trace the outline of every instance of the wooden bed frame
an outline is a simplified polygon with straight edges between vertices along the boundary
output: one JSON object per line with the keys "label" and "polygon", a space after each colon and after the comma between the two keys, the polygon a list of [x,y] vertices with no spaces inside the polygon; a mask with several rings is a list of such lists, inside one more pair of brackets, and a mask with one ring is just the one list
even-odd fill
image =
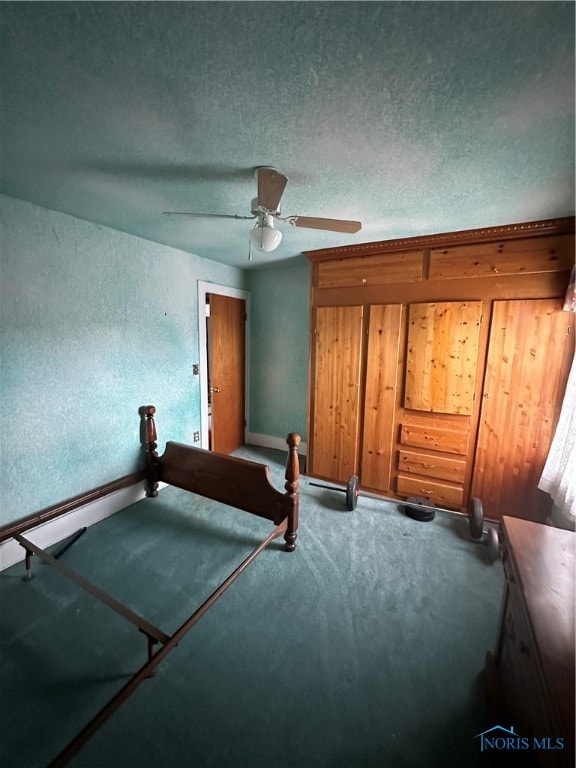
{"label": "wooden bed frame", "polygon": [[[58,755],[50,764],[51,768],[65,766],[145,679],[152,676],[157,666],[261,552],[276,538],[283,535],[285,541],[284,550],[292,553],[296,547],[299,505],[299,464],[297,450],[301,437],[294,432],[287,436],[288,451],[285,476],[285,494],[277,490],[270,483],[269,468],[265,465],[168,441],[163,456],[158,456],[154,406],[147,406],[140,410],[144,420],[146,451],[146,468],[144,472],[129,475],[43,511],[0,528],[0,542],[13,538],[25,549],[26,582],[32,579],[31,560],[34,554],[135,625],[147,638],[148,660]],[[128,485],[135,480],[146,480],[146,496],[157,497],[159,483],[171,485],[268,519],[274,523],[273,530],[181,625],[171,636],[167,634],[62,563],[54,556],[36,545],[22,534],[44,522]]]}

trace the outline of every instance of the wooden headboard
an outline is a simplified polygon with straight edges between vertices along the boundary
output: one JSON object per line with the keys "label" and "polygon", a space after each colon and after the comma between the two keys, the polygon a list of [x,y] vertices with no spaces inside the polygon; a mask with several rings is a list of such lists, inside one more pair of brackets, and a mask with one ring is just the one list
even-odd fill
{"label": "wooden headboard", "polygon": [[271,484],[269,468],[263,464],[174,442],[167,442],[162,457],[157,454],[157,437],[154,415],[156,411],[155,406],[146,406],[144,410],[146,421],[146,456],[148,496],[157,496],[159,483],[163,482],[251,513],[272,521],[277,525],[286,520],[287,526],[285,537],[287,550],[292,552],[295,546],[299,501],[298,491],[299,469],[297,449],[301,439],[297,433],[290,433],[286,440],[289,448],[286,465],[285,482],[285,493],[281,493]]}

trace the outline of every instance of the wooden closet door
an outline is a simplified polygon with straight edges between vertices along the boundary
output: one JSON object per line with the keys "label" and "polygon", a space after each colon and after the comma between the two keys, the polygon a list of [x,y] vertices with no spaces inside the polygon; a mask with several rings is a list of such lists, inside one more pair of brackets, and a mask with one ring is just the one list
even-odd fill
{"label": "wooden closet door", "polygon": [[439,302],[420,304],[411,304],[409,308],[408,350],[406,374],[405,408],[428,412],[470,415],[473,407],[482,305],[481,301],[462,302]]}
{"label": "wooden closet door", "polygon": [[309,457],[309,473],[315,475],[346,483],[351,475],[358,473],[358,457],[363,307],[359,306],[343,307],[321,307],[316,310],[314,331],[315,347],[311,418],[311,449]]}
{"label": "wooden closet door", "polygon": [[550,498],[537,488],[558,418],[574,348],[574,316],[562,310],[562,299],[543,299],[538,300],[494,302],[472,489],[472,495],[482,499],[486,517],[497,519],[509,515],[540,521],[544,520],[550,508]]}
{"label": "wooden closet door", "polygon": [[368,345],[366,363],[366,376],[361,474],[361,482],[364,487],[385,491],[390,489],[394,439],[395,406],[397,394],[398,364],[402,310],[402,304],[371,306],[369,310],[368,333]]}

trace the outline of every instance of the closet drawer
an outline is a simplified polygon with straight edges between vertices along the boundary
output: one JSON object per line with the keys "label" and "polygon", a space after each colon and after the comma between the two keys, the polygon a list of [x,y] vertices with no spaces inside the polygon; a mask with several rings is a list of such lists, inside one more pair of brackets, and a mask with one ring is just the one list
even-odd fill
{"label": "closet drawer", "polygon": [[457,457],[446,457],[431,453],[427,453],[403,449],[399,451],[399,470],[404,473],[421,475],[428,477],[459,483],[464,483],[466,468],[466,462],[463,458]]}
{"label": "closet drawer", "polygon": [[400,474],[397,476],[397,494],[403,496],[418,496],[425,497],[429,499],[439,506],[457,509],[461,509],[463,504],[463,487],[456,485],[445,484],[423,478]]}
{"label": "closet drawer", "polygon": [[421,419],[419,424],[415,419],[410,422],[406,415],[401,428],[401,444],[409,447],[433,449],[465,456],[467,451],[469,427],[468,423],[457,424],[440,421],[436,419]]}

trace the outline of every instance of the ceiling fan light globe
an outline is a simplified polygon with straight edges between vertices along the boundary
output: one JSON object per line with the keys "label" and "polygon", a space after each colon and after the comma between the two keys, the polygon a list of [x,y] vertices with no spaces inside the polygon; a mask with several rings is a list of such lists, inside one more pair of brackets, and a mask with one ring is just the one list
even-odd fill
{"label": "ceiling fan light globe", "polygon": [[270,252],[276,249],[282,240],[282,233],[270,226],[264,225],[258,225],[249,232],[250,239],[253,246],[260,251]]}

